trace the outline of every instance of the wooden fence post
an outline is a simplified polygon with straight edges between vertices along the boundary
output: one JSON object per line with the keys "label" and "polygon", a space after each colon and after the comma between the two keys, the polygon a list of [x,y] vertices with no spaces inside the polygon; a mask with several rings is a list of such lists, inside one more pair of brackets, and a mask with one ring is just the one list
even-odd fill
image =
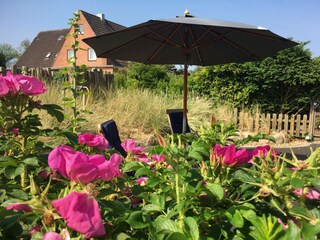
{"label": "wooden fence post", "polygon": [[290,120],[290,127],[289,132],[292,137],[294,134],[295,121],[295,117],[292,113]]}
{"label": "wooden fence post", "polygon": [[299,138],[300,134],[300,128],[301,124],[300,126],[301,122],[301,116],[299,113],[296,117],[296,122],[295,120],[296,124],[296,136],[298,136]]}
{"label": "wooden fence post", "polygon": [[282,129],[283,118],[283,114],[280,113],[278,116],[277,131],[281,131]]}
{"label": "wooden fence post", "polygon": [[238,128],[238,118],[239,120],[238,115],[238,110],[239,109],[235,108],[233,110],[233,117],[234,127],[237,128]]}

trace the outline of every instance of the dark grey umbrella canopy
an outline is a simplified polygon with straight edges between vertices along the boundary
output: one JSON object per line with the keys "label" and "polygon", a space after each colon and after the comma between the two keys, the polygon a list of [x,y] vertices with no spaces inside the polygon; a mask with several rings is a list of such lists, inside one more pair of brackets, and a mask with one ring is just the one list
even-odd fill
{"label": "dark grey umbrella canopy", "polygon": [[141,24],[130,27],[126,29],[108,34],[85,39],[83,40],[94,49],[98,57],[105,57],[122,60],[126,60],[139,62],[147,64],[176,64],[199,65],[203,66],[230,63],[240,63],[250,61],[257,61],[273,55],[280,50],[290,47],[297,43],[277,35],[266,29],[256,26],[220,20],[213,20],[190,17],[178,17],[173,19],[151,20]]}
{"label": "dark grey umbrella canopy", "polygon": [[106,57],[114,59],[133,61],[148,64],[184,64],[183,125],[183,133],[186,133],[187,95],[187,73],[188,65],[199,65],[203,66],[230,63],[238,63],[261,60],[276,53],[281,50],[296,45],[296,43],[277,35],[266,29],[256,26],[219,20],[211,20],[192,17],[187,11],[184,17],[178,17],[173,19],[153,20],[115,32],[82,40],[94,49],[98,57]]}

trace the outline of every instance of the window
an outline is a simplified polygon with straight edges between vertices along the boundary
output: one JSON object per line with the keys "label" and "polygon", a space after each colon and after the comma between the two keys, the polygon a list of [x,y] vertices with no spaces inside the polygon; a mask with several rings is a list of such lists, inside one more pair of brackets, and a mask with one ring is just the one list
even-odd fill
{"label": "window", "polygon": [[88,51],[88,60],[91,61],[95,61],[97,59],[95,51],[91,48],[89,48]]}
{"label": "window", "polygon": [[74,50],[73,49],[69,49],[68,51],[67,49],[67,58],[69,61],[71,57],[72,59],[74,56]]}
{"label": "window", "polygon": [[81,24],[79,24],[79,34],[84,34],[84,26]]}
{"label": "window", "polygon": [[60,40],[64,39],[64,36],[62,35],[60,35],[58,39],[59,42]]}
{"label": "window", "polygon": [[50,57],[51,53],[52,52],[48,52],[45,57],[45,59],[48,59]]}

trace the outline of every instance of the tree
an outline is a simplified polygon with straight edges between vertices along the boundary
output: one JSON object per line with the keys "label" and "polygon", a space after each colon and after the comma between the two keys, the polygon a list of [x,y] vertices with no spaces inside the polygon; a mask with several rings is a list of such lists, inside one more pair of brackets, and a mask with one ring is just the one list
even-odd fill
{"label": "tree", "polygon": [[19,55],[21,56],[26,50],[30,45],[30,40],[26,39],[22,41],[21,42],[18,48]]}
{"label": "tree", "polygon": [[3,55],[0,51],[0,67],[6,67],[5,57],[4,54]]}
{"label": "tree", "polygon": [[131,62],[128,69],[127,76],[129,80],[135,80],[138,82],[138,86],[142,88],[156,89],[158,88],[162,89],[169,81],[170,79],[168,73],[168,67],[164,65],[148,65],[140,63],[137,63]]}
{"label": "tree", "polygon": [[259,62],[252,62],[241,64],[231,64],[216,66],[205,67],[197,70],[192,78],[192,85],[198,93],[209,96],[214,99],[218,99],[237,106],[258,103],[261,107],[263,111],[286,113],[309,112],[309,101],[320,91],[320,61],[318,57],[313,59],[310,50],[304,48],[309,43],[305,42],[291,48],[284,50],[273,56]]}
{"label": "tree", "polygon": [[5,43],[1,44],[0,45],[0,53],[4,56],[5,60],[5,64],[6,63],[11,60],[15,58],[18,58],[20,55],[18,51],[9,44]]}
{"label": "tree", "polygon": [[310,100],[320,91],[320,69],[319,58],[312,59],[312,53],[304,47],[309,43],[305,42],[293,47],[280,52],[272,58],[268,58],[263,61],[256,63],[251,73],[253,82],[261,89],[256,96],[263,108],[267,110],[271,110],[282,113],[290,113],[305,112],[309,111],[309,106]]}
{"label": "tree", "polygon": [[221,65],[198,68],[190,78],[190,82],[189,87],[197,92],[198,94],[208,96],[214,100],[224,102],[236,106],[246,105],[250,104],[250,97],[256,90],[257,92],[257,87],[249,81],[247,81],[247,73],[250,68],[250,64],[227,64],[225,65]]}

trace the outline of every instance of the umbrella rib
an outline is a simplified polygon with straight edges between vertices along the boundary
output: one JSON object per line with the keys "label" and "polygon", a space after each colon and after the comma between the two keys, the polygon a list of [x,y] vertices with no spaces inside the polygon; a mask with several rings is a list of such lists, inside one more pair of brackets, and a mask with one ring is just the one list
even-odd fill
{"label": "umbrella rib", "polygon": [[196,42],[200,40],[207,32],[202,35],[198,40],[195,40],[195,37],[193,32],[192,31],[191,27],[189,25],[189,31],[190,29],[191,36],[193,40],[194,44],[191,45],[191,48],[195,43],[195,47],[194,47],[196,50],[198,57],[202,66],[203,64],[204,66],[203,59],[196,44]]}
{"label": "umbrella rib", "polygon": [[[149,28],[145,26],[140,26],[132,29],[144,28],[148,30],[149,32],[146,33],[133,39],[130,41],[123,43],[123,44],[109,50],[101,54],[99,54],[99,56],[107,54],[113,52],[115,50],[117,50],[129,45],[130,45],[134,42],[142,38],[147,38],[150,33],[150,32],[155,33],[157,32],[155,32]],[[168,24],[166,24],[166,25],[159,28],[159,29],[157,30],[162,29],[166,27],[170,25]],[[158,23],[153,23],[155,24],[151,24],[154,25],[160,24]],[[162,37],[161,34],[160,36]],[[151,39],[150,36],[149,38]],[[124,29],[123,31],[125,31]],[[99,37],[101,37],[100,35]]]}
{"label": "umbrella rib", "polygon": [[177,46],[177,44],[175,44],[175,43],[171,41],[171,37],[178,31],[179,26],[177,26],[172,32],[169,37],[165,37],[160,34],[159,34],[155,32],[153,32],[150,28],[149,30],[165,40],[166,41],[161,42],[161,44],[154,52],[145,62],[147,64],[151,61],[168,42],[171,42],[176,45],[173,46]]}
{"label": "umbrella rib", "polygon": [[244,48],[243,48],[226,37],[226,35],[234,31],[236,29],[233,29],[229,31],[225,34],[223,34],[223,35],[216,32],[211,29],[210,32],[211,33],[216,34],[214,35],[218,36],[218,37],[209,41],[205,44],[202,44],[205,46],[210,44],[221,39],[234,47],[243,52],[249,56],[256,60],[260,60],[261,59],[257,56],[251,53]]}

